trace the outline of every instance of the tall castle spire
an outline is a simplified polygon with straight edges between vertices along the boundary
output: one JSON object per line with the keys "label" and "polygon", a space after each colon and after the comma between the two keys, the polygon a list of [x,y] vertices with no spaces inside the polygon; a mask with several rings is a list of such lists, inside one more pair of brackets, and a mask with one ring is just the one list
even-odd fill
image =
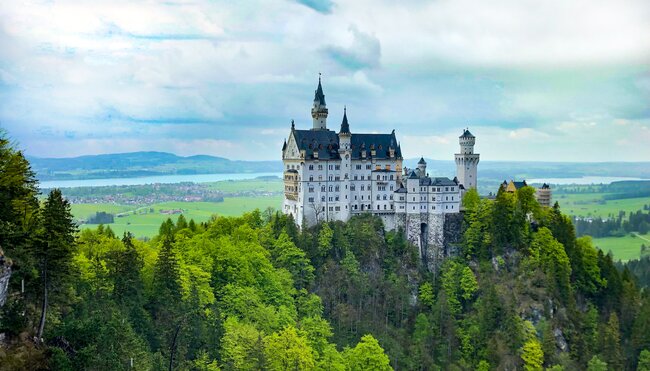
{"label": "tall castle spire", "polygon": [[326,106],[325,99],[321,82],[320,72],[319,74],[319,79],[317,88],[315,91],[315,95],[313,105],[311,111],[312,116],[313,120],[313,126],[312,130],[323,130],[327,129],[326,123],[328,114],[328,110]]}
{"label": "tall castle spire", "polygon": [[350,134],[350,129],[347,117],[346,108],[344,105],[344,114],[340,130],[340,134]]}

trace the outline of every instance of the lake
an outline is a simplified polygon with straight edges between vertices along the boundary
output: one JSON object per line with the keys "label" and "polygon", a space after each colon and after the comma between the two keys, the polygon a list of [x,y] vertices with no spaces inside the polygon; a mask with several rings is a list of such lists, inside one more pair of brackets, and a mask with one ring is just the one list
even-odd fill
{"label": "lake", "polygon": [[45,181],[39,182],[40,189],[51,188],[91,187],[104,186],[137,185],[152,184],[166,184],[186,182],[202,183],[231,180],[239,180],[252,179],[263,176],[275,176],[281,178],[282,174],[275,172],[270,172],[266,173],[243,173],[221,174],[205,174],[183,175],[168,175],[144,177],[126,178],[87,179],[83,180],[63,180]]}
{"label": "lake", "polygon": [[535,179],[530,179],[526,182],[530,184],[537,183],[541,184],[542,183],[562,185],[567,185],[574,184],[578,185],[599,184],[609,184],[613,182],[620,181],[634,181],[643,180],[650,181],[650,179],[644,179],[632,177],[618,177],[596,176],[585,176],[578,178],[557,178]]}

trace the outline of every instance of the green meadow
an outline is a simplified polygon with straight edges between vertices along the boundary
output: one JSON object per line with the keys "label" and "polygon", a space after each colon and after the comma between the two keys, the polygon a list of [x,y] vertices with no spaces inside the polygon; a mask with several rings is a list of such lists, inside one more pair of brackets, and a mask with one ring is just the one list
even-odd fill
{"label": "green meadow", "polygon": [[618,216],[619,211],[624,211],[628,214],[643,209],[643,205],[650,204],[650,197],[646,197],[630,198],[614,200],[603,200],[604,193],[585,193],[583,194],[563,194],[554,196],[554,200],[558,201],[564,213],[576,216],[585,217],[600,217],[605,218],[610,216],[614,217]]}
{"label": "green meadow", "polygon": [[[604,200],[603,197],[609,193],[596,192],[591,193],[561,194],[553,195],[554,201],[558,201],[563,212],[570,215],[581,217],[599,217],[604,218],[617,217],[620,211],[624,211],[628,215],[633,212],[643,209],[644,205],[650,204],[650,197],[641,197],[612,200]],[[606,253],[611,251],[615,260],[620,260],[625,261],[639,258],[642,243],[650,247],[650,235],[642,235],[641,238],[633,234],[630,234],[623,237],[616,237],[594,238],[594,244]]]}
{"label": "green meadow", "polygon": [[594,239],[594,245],[602,250],[606,253],[611,251],[616,261],[617,260],[626,261],[639,258],[642,244],[650,247],[650,234],[642,235],[631,234],[623,237],[607,237]]}
{"label": "green meadow", "polygon": [[[126,231],[133,233],[137,237],[151,237],[157,234],[160,224],[168,218],[177,219],[179,214],[168,215],[160,212],[166,210],[180,209],[187,220],[194,219],[197,223],[209,220],[212,215],[220,215],[229,216],[238,215],[256,209],[264,210],[269,207],[279,210],[282,202],[282,196],[269,196],[267,197],[243,197],[225,198],[223,202],[166,202],[143,206],[127,206],[107,204],[72,204],[72,211],[74,216],[79,219],[84,219],[96,212],[103,211],[111,213],[129,213],[123,217],[115,217],[115,222],[109,226],[119,235]],[[84,224],[80,228],[96,228],[98,225]]]}

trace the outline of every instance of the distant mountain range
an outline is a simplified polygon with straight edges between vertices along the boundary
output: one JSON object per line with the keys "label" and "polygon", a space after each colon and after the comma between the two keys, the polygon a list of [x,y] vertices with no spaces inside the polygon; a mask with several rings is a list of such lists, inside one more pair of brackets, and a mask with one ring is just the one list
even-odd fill
{"label": "distant mountain range", "polygon": [[[164,152],[134,152],[130,153],[91,155],[69,158],[48,158],[28,157],[39,180],[58,180],[143,177],[143,176],[236,173],[282,172],[282,164],[281,160],[269,161],[241,161],[206,155],[200,155],[184,157]],[[560,162],[482,161],[479,165],[480,178],[496,180],[539,178],[567,178],[587,176],[632,177],[650,179],[650,162],[570,163]],[[453,177],[456,164],[452,161],[427,159],[428,171],[431,175]],[[405,159],[404,165],[409,168],[416,167],[418,159]]]}
{"label": "distant mountain range", "polygon": [[282,161],[235,161],[220,157],[205,155],[199,155],[184,157],[169,153],[161,152],[133,152],[129,153],[90,155],[68,158],[49,158],[27,157],[40,181],[51,180],[121,178],[166,175],[214,174],[221,173],[239,173],[282,172]]}

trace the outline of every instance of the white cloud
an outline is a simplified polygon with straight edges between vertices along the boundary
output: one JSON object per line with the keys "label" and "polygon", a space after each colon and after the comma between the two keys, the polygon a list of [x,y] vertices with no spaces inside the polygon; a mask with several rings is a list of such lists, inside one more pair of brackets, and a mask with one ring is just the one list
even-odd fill
{"label": "white cloud", "polygon": [[[287,1],[215,2],[200,0],[167,2],[113,0],[0,2],[0,123],[34,155],[155,149],[183,153],[196,151],[236,158],[274,158],[293,117],[299,127],[310,126],[309,110],[318,71],[322,72],[332,128],[338,127],[343,105],[347,104],[352,131],[387,132],[395,128],[407,154],[438,158],[453,158],[459,130],[467,125],[481,130],[480,143],[489,159],[508,159],[514,151],[520,159],[576,158],[609,160],[650,156],[642,141],[648,139],[650,80],[650,3],[644,0],[623,0],[618,2],[505,0],[486,2],[454,0],[392,2],[381,0],[346,2],[307,2],[310,7]],[[258,142],[257,153],[244,150],[251,137]]]}

